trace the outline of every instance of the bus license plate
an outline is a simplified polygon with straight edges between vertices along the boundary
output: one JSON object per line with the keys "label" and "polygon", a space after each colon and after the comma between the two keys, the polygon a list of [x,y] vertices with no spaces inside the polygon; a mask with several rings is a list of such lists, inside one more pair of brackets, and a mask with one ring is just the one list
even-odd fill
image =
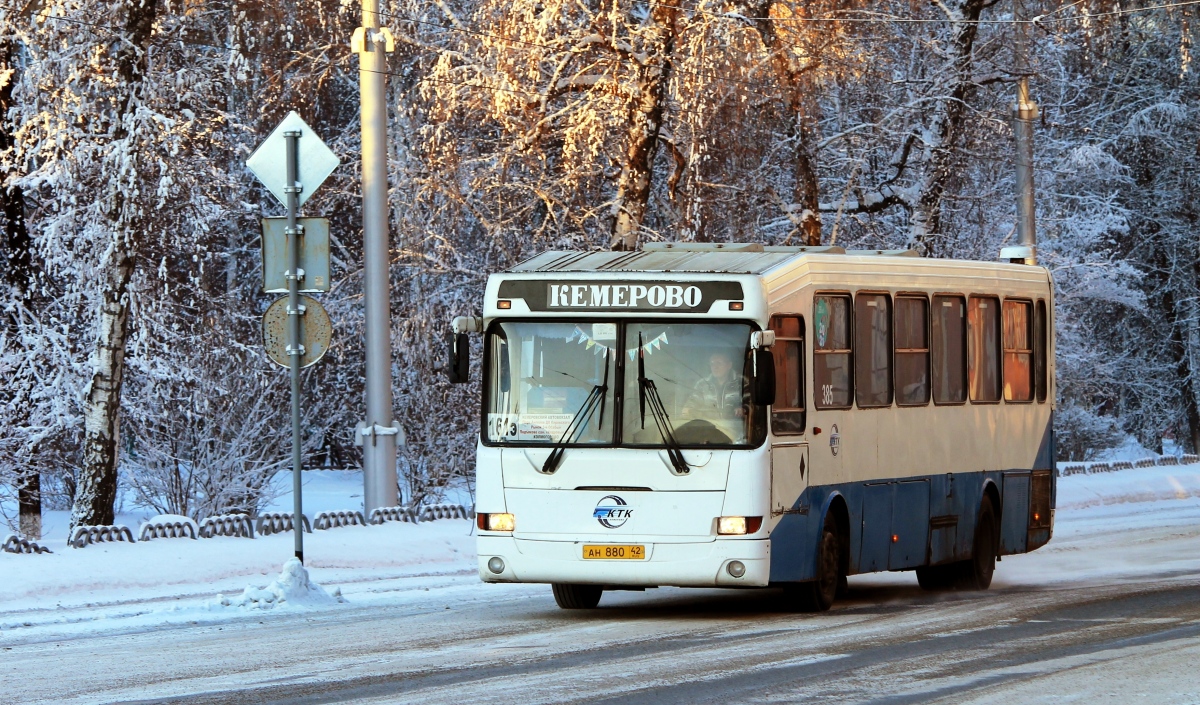
{"label": "bus license plate", "polygon": [[583,545],[583,559],[588,560],[645,560],[645,547],[641,545]]}

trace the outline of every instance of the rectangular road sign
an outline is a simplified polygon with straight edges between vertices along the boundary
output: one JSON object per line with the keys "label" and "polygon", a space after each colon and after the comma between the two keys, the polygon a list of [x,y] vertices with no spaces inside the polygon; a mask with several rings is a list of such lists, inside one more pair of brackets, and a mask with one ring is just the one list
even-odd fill
{"label": "rectangular road sign", "polygon": [[[330,288],[330,224],[327,218],[297,218],[297,223],[303,227],[300,243],[300,267],[304,272],[304,278],[300,281],[299,292],[316,293],[328,292]],[[286,230],[288,217],[269,217],[262,220],[263,292],[268,293],[288,293],[288,287],[285,275],[288,268],[288,255]]]}

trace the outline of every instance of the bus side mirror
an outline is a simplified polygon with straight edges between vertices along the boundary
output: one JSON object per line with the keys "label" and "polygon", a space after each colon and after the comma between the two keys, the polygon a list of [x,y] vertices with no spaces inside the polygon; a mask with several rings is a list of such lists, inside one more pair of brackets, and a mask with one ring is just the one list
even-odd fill
{"label": "bus side mirror", "polygon": [[768,348],[775,343],[775,332],[770,330],[752,332],[751,339],[751,352],[753,356],[751,399],[752,403],[762,406],[768,406],[775,403],[776,382],[774,360],[773,355]]}
{"label": "bus side mirror", "polygon": [[469,346],[468,333],[479,333],[483,331],[483,321],[481,317],[475,316],[458,316],[453,319],[451,324],[452,332],[449,349],[449,362],[448,371],[449,381],[456,384],[469,382]]}
{"label": "bus side mirror", "polygon": [[776,383],[774,361],[773,355],[770,350],[760,348],[753,351],[755,372],[752,383],[751,400],[755,405],[768,406],[775,403]]}
{"label": "bus side mirror", "polygon": [[469,382],[469,341],[467,333],[454,333],[451,338],[450,344],[448,373],[450,382],[456,384]]}

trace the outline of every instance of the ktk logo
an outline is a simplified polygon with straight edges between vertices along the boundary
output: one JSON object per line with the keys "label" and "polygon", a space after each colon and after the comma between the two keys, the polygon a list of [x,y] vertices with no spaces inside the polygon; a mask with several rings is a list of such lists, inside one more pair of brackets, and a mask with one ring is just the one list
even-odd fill
{"label": "ktk logo", "polygon": [[593,515],[603,527],[615,529],[624,525],[632,516],[633,510],[627,507],[627,502],[618,496],[610,495],[602,498],[595,508]]}

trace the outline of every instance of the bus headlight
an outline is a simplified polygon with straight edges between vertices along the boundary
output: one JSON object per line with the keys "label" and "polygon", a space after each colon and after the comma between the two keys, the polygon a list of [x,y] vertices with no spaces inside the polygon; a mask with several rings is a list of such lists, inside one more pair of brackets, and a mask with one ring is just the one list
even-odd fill
{"label": "bus headlight", "polygon": [[513,514],[507,513],[477,513],[477,525],[479,529],[490,531],[510,532],[514,531],[515,525],[515,519]]}
{"label": "bus headlight", "polygon": [[742,535],[755,533],[761,528],[762,522],[762,517],[753,517],[729,516],[729,517],[718,517],[717,533],[720,535]]}

